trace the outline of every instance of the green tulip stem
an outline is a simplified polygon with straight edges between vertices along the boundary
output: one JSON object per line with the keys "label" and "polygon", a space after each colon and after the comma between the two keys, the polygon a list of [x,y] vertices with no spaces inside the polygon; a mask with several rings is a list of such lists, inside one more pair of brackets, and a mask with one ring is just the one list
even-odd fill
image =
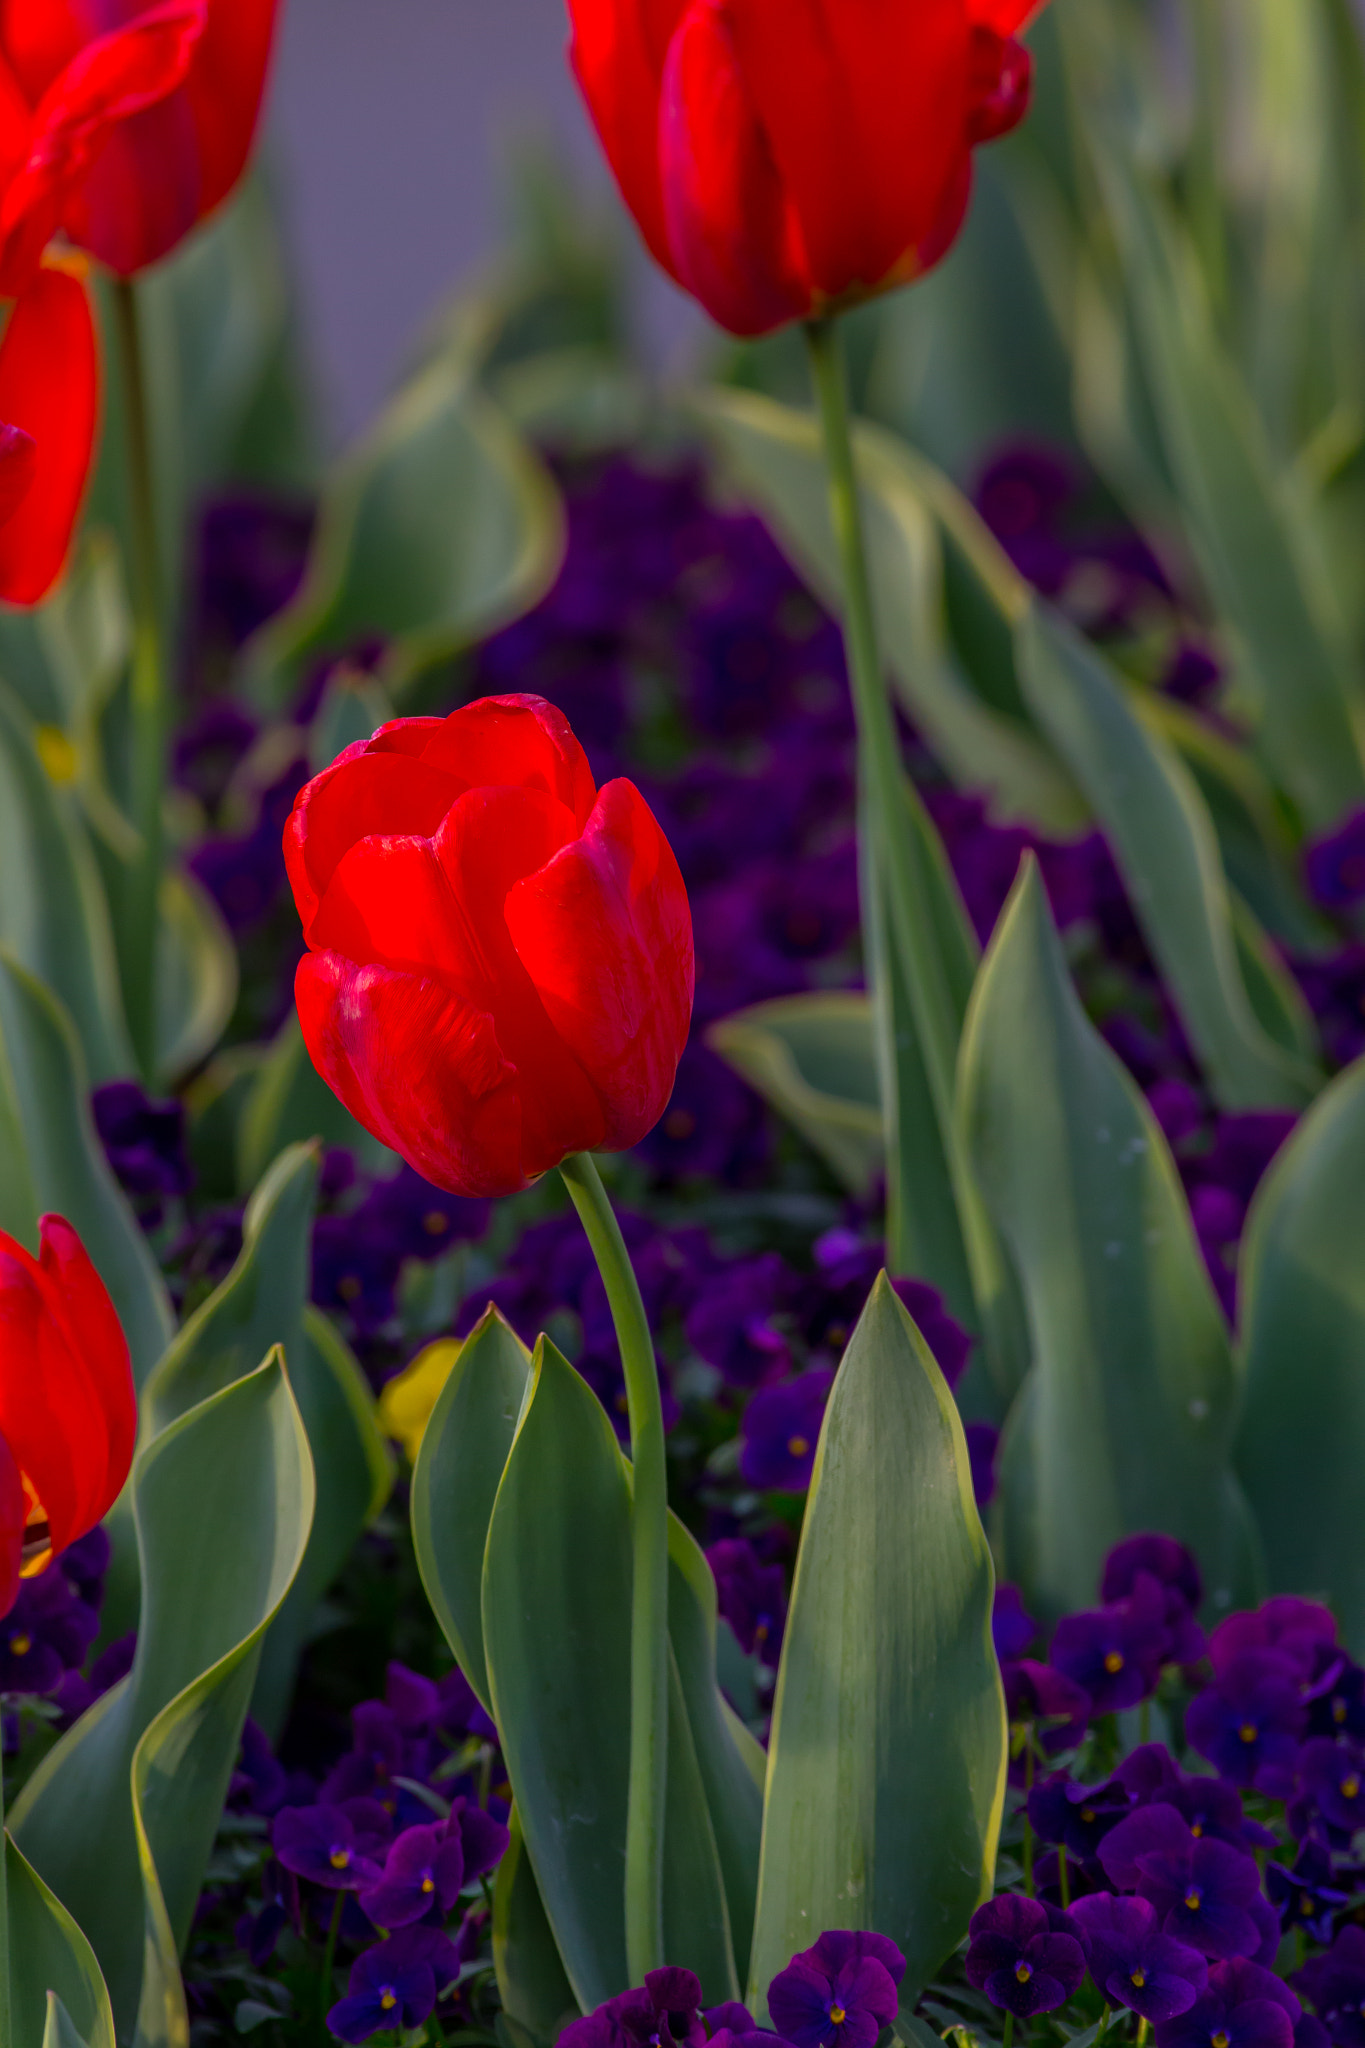
{"label": "green tulip stem", "polygon": [[130,883],[127,915],[122,921],[125,951],[124,994],[134,1048],[145,1078],[152,1080],[155,1054],[155,984],[159,889],[163,856],[162,803],[167,714],[155,495],[146,361],[136,285],[130,280],[116,280],[112,292],[123,398],[127,473],[128,559],[133,626],[131,683],[132,765],[131,810],[141,841]]}
{"label": "green tulip stem", "polygon": [[667,1480],[663,1412],[653,1343],[639,1287],[620,1229],[591,1154],[581,1153],[567,1158],[559,1168],[591,1244],[611,1309],[625,1376],[634,1471],[630,1745],[625,1877],[625,1936],[631,1984],[640,1985],[650,1970],[663,1966],[662,1886],[668,1691],[668,1559]]}
{"label": "green tulip stem", "polygon": [[[12,2048],[11,1974],[10,1968],[7,1882],[8,1876],[8,1859],[3,1777],[3,1756],[0,1754],[0,2048]],[[4,1702],[0,1694],[0,1710]]]}
{"label": "green tulip stem", "polygon": [[[950,1166],[954,1167],[954,1094],[957,1030],[942,962],[914,882],[920,865],[912,829],[920,801],[905,770],[879,653],[862,512],[856,479],[844,355],[836,321],[818,320],[805,325],[809,357],[823,433],[832,520],[842,574],[845,643],[859,740],[860,828],[864,839],[864,932],[868,971],[879,1007],[889,1016],[887,947],[880,931],[881,895],[919,1032],[927,1077]],[[899,1156],[896,1130],[888,1129],[888,1157],[893,1163]],[[895,1043],[884,1020],[880,1030],[885,1047]]]}

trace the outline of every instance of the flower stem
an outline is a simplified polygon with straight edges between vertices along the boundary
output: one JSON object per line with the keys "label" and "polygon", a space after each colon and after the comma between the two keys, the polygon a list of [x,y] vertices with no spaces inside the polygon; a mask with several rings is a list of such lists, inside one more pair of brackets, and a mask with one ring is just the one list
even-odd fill
{"label": "flower stem", "polygon": [[141,839],[121,932],[124,954],[123,989],[134,1050],[145,1078],[152,1081],[155,1057],[155,985],[159,892],[163,853],[162,804],[167,715],[158,546],[147,371],[136,285],[130,280],[116,280],[112,292],[123,395],[128,493],[128,553],[133,621],[131,810]]}
{"label": "flower stem", "polygon": [[7,1891],[8,1865],[3,1776],[3,1725],[4,1695],[0,1693],[0,2048],[13,2048],[13,2029],[11,2008],[8,1903]]}
{"label": "flower stem", "polygon": [[338,1890],[328,1929],[320,1981],[319,2026],[324,2038],[330,2040],[326,2024],[326,2015],[332,2004],[336,1949],[346,1894],[344,1890]]}
{"label": "flower stem", "polygon": [[1011,2048],[1014,2030],[1014,2011],[1006,2009],[1002,2038],[1002,2048]]}
{"label": "flower stem", "polygon": [[638,1283],[616,1218],[591,1155],[583,1152],[566,1159],[559,1168],[591,1244],[611,1309],[625,1376],[634,1470],[630,1752],[625,1881],[626,1950],[631,1984],[640,1985],[648,1971],[663,1966],[662,1883],[668,1688],[668,1581],[667,1480],[663,1414],[654,1348]]}

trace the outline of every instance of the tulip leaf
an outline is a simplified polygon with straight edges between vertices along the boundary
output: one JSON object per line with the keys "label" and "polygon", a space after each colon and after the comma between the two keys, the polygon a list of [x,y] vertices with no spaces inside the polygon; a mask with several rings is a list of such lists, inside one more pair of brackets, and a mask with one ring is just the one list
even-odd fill
{"label": "tulip leaf", "polygon": [[824,1418],[801,1539],[774,1704],[749,2004],[758,2013],[771,1977],[828,1926],[875,1930],[896,1940],[908,1959],[901,1997],[906,2010],[964,1934],[973,1909],[991,1892],[1005,1785],[1008,1729],[990,1627],[995,1574],[974,1501],[965,1437],[951,1395],[922,1338],[883,1274],[876,1284],[844,1355]]}
{"label": "tulip leaf", "polygon": [[1212,821],[1192,776],[1161,736],[1141,718],[1103,656],[1055,611],[1039,601],[1019,629],[1021,680],[1041,728],[1049,733],[1102,820],[1137,914],[1173,994],[1197,1056],[1220,1100],[1230,1109],[1301,1104],[1315,1091],[1316,1077],[1307,1063],[1274,1042],[1255,1015],[1241,971],[1229,893]]}
{"label": "tulip leaf", "polygon": [[[628,1986],[623,1883],[629,1740],[631,1565],[631,1477],[602,1404],[544,1336],[534,1356],[532,1382],[498,1491],[488,1532],[482,1592],[483,1641],[496,1719],[532,1868],[571,1986],[585,2011]],[[710,2004],[738,1995],[723,1874],[675,1653],[671,1659],[664,1886],[665,1946],[669,1959],[697,1970]]]}
{"label": "tulip leaf", "polygon": [[417,1564],[429,1602],[460,1667],[487,1712],[493,1711],[483,1640],[481,1609],[485,1547],[496,1495],[512,1445],[531,1374],[531,1355],[498,1311],[490,1306],[463,1344],[429,1418],[414,1468],[411,1492],[411,1524]]}
{"label": "tulip leaf", "polygon": [[207,1059],[223,1033],[236,1003],[238,987],[237,956],[233,940],[213,900],[189,873],[172,868],[164,876],[160,892],[160,929],[157,955],[156,1064],[160,1084],[167,1087]]}
{"label": "tulip leaf", "polygon": [[1330,1601],[1353,1655],[1365,1653],[1365,1565],[1357,1538],[1361,1460],[1365,1451],[1365,1061],[1357,1061],[1326,1088],[1277,1157],[1257,1194],[1242,1245],[1241,1292],[1245,1393],[1236,1447],[1237,1467],[1257,1519],[1271,1592],[1312,1591]]}
{"label": "tulip leaf", "polygon": [[711,1025],[706,1042],[799,1131],[852,1194],[868,1196],[884,1168],[885,1144],[871,1009],[867,996],[861,991],[818,991],[761,1002]]}
{"label": "tulip leaf", "polygon": [[307,1547],[313,1509],[313,1474],[307,1439],[277,1350],[256,1371],[236,1380],[167,1426],[138,1454],[131,1483],[144,1594],[136,1657],[130,1676],[97,1702],[41,1761],[17,1802],[11,1826],[20,1849],[85,1931],[105,1973],[120,2038],[136,2027],[144,2048],[188,2048],[188,2023],[176,1957],[189,1929],[237,1752],[265,1631],[285,1598]]}
{"label": "tulip leaf", "polygon": [[318,524],[302,588],[288,606],[258,631],[244,655],[247,688],[259,701],[281,710],[305,667],[327,652],[343,652],[359,639],[379,637],[388,643],[382,678],[391,689],[478,639],[536,602],[554,576],[563,549],[562,518],[555,486],[535,455],[477,383],[461,350],[448,346],[422,366],[324,483]]}
{"label": "tulip leaf", "polygon": [[[1027,819],[1045,831],[1069,831],[1085,820],[1085,806],[1065,769],[1031,729],[1026,715],[1010,715],[976,691],[944,637],[942,556],[938,527],[924,487],[929,467],[894,435],[862,423],[855,437],[871,578],[881,646],[907,710],[950,775],[965,787],[992,792],[1000,814]],[[836,615],[841,609],[842,588],[818,428],[813,415],[784,407],[751,391],[712,390],[699,399],[703,424],[747,497],[760,508],[795,565]]]}
{"label": "tulip leaf", "polygon": [[43,2026],[51,2026],[51,1999],[59,2006],[66,2030],[60,2041],[75,2041],[87,2048],[115,2048],[115,2033],[109,1995],[93,1950],[73,1918],[6,1834],[4,1840],[8,1940],[10,2041],[4,2047],[22,2048],[41,2039],[52,2048]]}
{"label": "tulip leaf", "polygon": [[78,1231],[112,1298],[128,1341],[136,1378],[144,1380],[167,1343],[174,1325],[164,1283],[126,1200],[110,1172],[88,1108],[88,1073],[76,1033],[58,999],[10,954],[0,948],[0,1225],[37,1253],[39,1215],[47,1210],[64,1215]]}
{"label": "tulip leaf", "polygon": [[581,2014],[567,1977],[536,1885],[514,1804],[508,1819],[510,1842],[495,1874],[492,1921],[492,1950],[503,2019],[508,2025],[516,2048],[552,2048],[563,2028]]}
{"label": "tulip leaf", "polygon": [[1160,1529],[1188,1543],[1199,1559],[1215,1613],[1249,1592],[1249,1523],[1229,1458],[1238,1390],[1228,1333],[1198,1248],[1178,1174],[1163,1137],[1137,1087],[1085,1016],[1073,989],[1036,865],[1029,860],[999,921],[978,980],[963,1041],[959,1086],[961,1113],[983,1195],[1021,1279],[1034,1364],[1009,1432],[1005,1567],[1049,1616],[1085,1607],[1093,1600],[1104,1555],[1124,1535]]}
{"label": "tulip leaf", "polygon": [[39,750],[46,728],[36,728],[8,688],[0,682],[0,943],[34,976],[46,982],[69,1011],[94,1082],[101,1082],[132,1071],[133,1062],[122,1005],[113,932],[99,870],[71,793],[53,776],[75,775],[74,756],[63,736],[47,767]]}
{"label": "tulip leaf", "polygon": [[1358,685],[1345,652],[1339,624],[1314,575],[1311,540],[1287,490],[1277,480],[1264,434],[1237,366],[1217,337],[1207,293],[1190,250],[1180,241],[1173,221],[1117,134],[1110,135],[1101,91],[1098,105],[1082,106],[1082,121],[1097,165],[1124,273],[1139,349],[1187,537],[1220,614],[1237,638],[1240,668],[1251,682],[1264,762],[1291,795],[1311,831],[1320,831],[1365,800]]}
{"label": "tulip leaf", "polygon": [[316,1071],[304,1043],[296,1011],[292,1011],[266,1053],[245,1093],[237,1131],[237,1180],[242,1189],[254,1186],[283,1147],[317,1137],[328,1147],[342,1147],[355,1153],[365,1170],[378,1176],[396,1171],[401,1163],[398,1156],[378,1141],[354,1119]]}

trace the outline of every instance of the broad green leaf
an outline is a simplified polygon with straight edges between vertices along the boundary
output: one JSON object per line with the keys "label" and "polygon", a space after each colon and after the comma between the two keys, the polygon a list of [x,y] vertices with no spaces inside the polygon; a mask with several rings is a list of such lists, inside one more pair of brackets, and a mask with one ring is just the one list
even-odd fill
{"label": "broad green leaf", "polygon": [[306,1050],[296,1012],[292,1010],[260,1064],[241,1107],[237,1132],[237,1174],[240,1187],[252,1187],[284,1147],[318,1137],[327,1146],[345,1147],[356,1153],[367,1170],[377,1175],[395,1171],[402,1162],[359,1124],[317,1073]]}
{"label": "broad green leaf", "polygon": [[870,1003],[863,992],[823,991],[764,1001],[710,1026],[706,1042],[800,1132],[853,1194],[868,1195],[882,1170],[885,1154],[880,1092]]}
{"label": "broad green leaf", "polygon": [[318,1158],[316,1147],[300,1143],[282,1153],[255,1190],[243,1216],[243,1249],[229,1274],[184,1324],[159,1362],[143,1392],[143,1434],[149,1440],[208,1397],[255,1370],[261,1358],[275,1345],[283,1345],[290,1372],[298,1370],[304,1309],[308,1298],[310,1240],[316,1201]]}
{"label": "broad green leaf", "polygon": [[825,1415],[806,1512],[774,1704],[754,1951],[749,1974],[749,2004],[760,2013],[770,1978],[826,1927],[873,1929],[895,1939],[908,1958],[901,1996],[906,2010],[964,1934],[972,1911],[991,1892],[1005,1786],[1007,1735],[1003,1695],[990,1629],[995,1574],[975,1505],[965,1439],[954,1403],[930,1352],[883,1274],[878,1280],[845,1354]]}
{"label": "broad green leaf", "polygon": [[1310,830],[1322,830],[1365,799],[1360,680],[1350,669],[1337,620],[1315,577],[1305,524],[1274,470],[1262,429],[1238,369],[1215,333],[1206,288],[1166,209],[1107,123],[1101,87],[1097,105],[1083,86],[1076,96],[1104,192],[1124,271],[1125,285],[1188,540],[1223,620],[1237,637],[1240,670],[1248,681],[1266,764],[1291,794]]}
{"label": "broad green leaf", "polygon": [[42,2038],[44,2048],[88,2048],[88,2044],[84,2043],[63,2003],[54,1991],[47,1994],[45,2025]]}
{"label": "broad green leaf", "polygon": [[[70,1012],[92,1077],[98,1083],[132,1071],[133,1064],[122,1006],[112,929],[99,871],[71,790],[53,777],[40,749],[44,729],[35,727],[12,692],[0,682],[0,943],[34,975],[48,984]],[[77,772],[74,750],[60,733],[61,747],[47,750],[50,767],[69,782]]]}
{"label": "broad green leaf", "polygon": [[[1009,716],[976,692],[944,644],[941,552],[935,515],[924,494],[924,472],[929,468],[893,435],[862,424],[855,437],[879,641],[907,709],[948,772],[964,786],[991,792],[1001,815],[1026,818],[1043,829],[1068,831],[1084,819],[1084,806],[1065,770],[1030,729],[1026,718]],[[818,429],[813,415],[777,405],[755,393],[714,390],[698,400],[704,426],[747,497],[765,514],[780,542],[823,601],[837,613],[841,607],[841,586]]]}
{"label": "broad green leaf", "polygon": [[161,924],[157,954],[157,1070],[162,1086],[169,1086],[206,1059],[224,1032],[237,1000],[238,966],[234,942],[214,901],[188,872],[170,868],[163,878],[160,893]]}
{"label": "broad green leaf", "polygon": [[481,1612],[484,1554],[495,1498],[511,1448],[531,1372],[531,1355],[496,1309],[491,1306],[464,1342],[427,1423],[413,1473],[410,1512],[415,1555],[428,1600],[462,1671],[487,1711],[493,1712],[483,1641]]}
{"label": "broad green leaf", "polygon": [[[495,1714],[532,1868],[570,1982],[584,2011],[627,1987],[623,1891],[630,1699],[631,1483],[611,1425],[596,1396],[543,1336],[535,1352],[532,1383],[494,1503],[484,1562],[481,1628]],[[674,1657],[671,1671],[664,1883],[665,1948],[670,1959],[697,1970],[709,2003],[738,1995],[722,1870]]]}
{"label": "broad green leaf", "polygon": [[306,1431],[315,1472],[316,1504],[306,1556],[282,1609],[266,1636],[251,1713],[276,1740],[287,1718],[299,1662],[318,1606],[362,1534],[385,1506],[393,1483],[393,1458],[378,1423],[373,1394],[356,1357],[329,1318],[310,1306],[304,1310],[300,1345],[294,1353],[289,1377]]}
{"label": "broad green leaf", "polygon": [[59,2036],[62,2048],[72,2039],[86,2048],[115,2048],[115,2033],[109,1995],[92,1948],[73,1918],[20,1852],[8,1834],[4,1834],[5,1898],[8,1919],[9,1999],[13,2048],[26,2048],[43,2040],[45,2048],[54,2048],[43,2029],[51,2026],[50,2000],[56,1999],[69,2032]]}
{"label": "broad green leaf", "polygon": [[0,1225],[37,1253],[39,1215],[49,1210],[64,1215],[78,1231],[118,1310],[139,1383],[145,1379],[170,1337],[174,1325],[164,1283],[125,1198],[111,1175],[89,1111],[87,1070],[73,1025],[53,993],[0,947]]}
{"label": "broad green leaf", "polygon": [[400,391],[368,434],[341,460],[324,486],[318,526],[302,588],[292,603],[258,632],[244,655],[247,687],[260,702],[282,709],[304,667],[323,653],[343,651],[361,637],[381,636],[389,643],[382,674],[392,688],[483,636],[536,601],[554,576],[562,550],[562,517],[555,487],[537,459],[478,385],[460,351],[449,347],[427,362]]}
{"label": "broad green leaf", "polygon": [[504,2020],[510,2024],[519,2048],[526,2042],[533,2048],[552,2048],[563,2028],[581,2013],[564,1970],[525,1849],[515,1805],[509,1817],[510,1843],[498,1867],[494,1887],[492,1923],[492,1952]]}
{"label": "broad green leaf", "polygon": [[961,1112],[980,1187],[1021,1280],[1034,1365],[1007,1447],[1018,1483],[1008,1491],[1005,1568],[1051,1616],[1091,1604],[1106,1551],[1124,1535],[1161,1529],[1188,1543],[1199,1558],[1213,1611],[1248,1593],[1247,1511],[1229,1463],[1238,1389],[1228,1334],[1197,1245],[1174,1161],[1140,1092],[1085,1016],[1075,995],[1036,866],[1029,860],[999,921],[978,980],[963,1041],[959,1085]]}
{"label": "broad green leaf", "polygon": [[1240,969],[1228,891],[1216,838],[1206,807],[1187,770],[1158,734],[1141,719],[1104,657],[1052,609],[1038,600],[1020,629],[1021,677],[1033,712],[1075,774],[1105,828],[1138,917],[1174,995],[1192,1045],[1220,1100],[1229,1108],[1302,1104],[1315,1089],[1314,1071],[1273,1041],[1255,1016]]}
{"label": "broad green leaf", "polygon": [[131,1480],[144,1592],[136,1659],[130,1677],[100,1699],[45,1757],[16,1804],[12,1826],[19,1847],[86,1932],[106,1976],[120,2038],[136,2030],[144,2048],[188,2048],[188,2026],[176,1957],[189,1929],[236,1756],[264,1634],[289,1589],[306,1549],[313,1508],[313,1476],[304,1429],[277,1350],[260,1367],[181,1416],[140,1452]]}
{"label": "broad green leaf", "polygon": [[1354,1655],[1365,1653],[1365,1564],[1358,1539],[1361,1458],[1365,1455],[1365,1062],[1358,1062],[1331,1083],[1280,1152],[1256,1197],[1242,1248],[1241,1297],[1245,1390],[1235,1457],[1261,1536],[1270,1591],[1313,1593],[1330,1601]]}

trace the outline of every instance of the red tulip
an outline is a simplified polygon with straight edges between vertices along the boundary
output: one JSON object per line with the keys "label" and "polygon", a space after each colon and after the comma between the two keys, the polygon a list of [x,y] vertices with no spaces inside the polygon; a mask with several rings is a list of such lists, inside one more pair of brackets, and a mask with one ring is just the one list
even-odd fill
{"label": "red tulip", "polygon": [[300,792],[283,843],[308,948],[295,979],[300,1024],[315,1067],[355,1117],[433,1183],[459,1194],[494,1196],[515,1192],[577,1150],[629,1148],[647,1133],[665,1109],[688,1030],[693,990],[693,946],[688,898],[671,849],[638,790],[624,779],[597,790],[585,757],[562,714],[535,696],[486,698],[442,718],[397,719],[348,749]]}
{"label": "red tulip", "polygon": [[973,146],[1008,130],[1026,111],[1030,76],[1028,53],[1012,38],[1040,0],[569,0],[574,68],[620,189],[657,261],[724,326],[746,336],[831,311],[911,280],[946,253],[966,213]]}
{"label": "red tulip", "polygon": [[74,1229],[60,1216],[41,1218],[39,1258],[0,1231],[0,1616],[13,1605],[20,1576],[32,1576],[103,1518],[121,1491],[131,1464],[137,1429],[137,1409],[127,1347],[113,1303]]}
{"label": "red tulip", "polygon": [[0,291],[16,292],[57,230],[124,278],[165,256],[230,193],[242,174],[254,139],[272,44],[278,0],[0,0]]}
{"label": "red tulip", "polygon": [[93,449],[99,406],[98,349],[85,284],[62,268],[43,267],[15,306],[0,338],[0,601],[30,606],[45,597],[61,572],[84,493]]}

